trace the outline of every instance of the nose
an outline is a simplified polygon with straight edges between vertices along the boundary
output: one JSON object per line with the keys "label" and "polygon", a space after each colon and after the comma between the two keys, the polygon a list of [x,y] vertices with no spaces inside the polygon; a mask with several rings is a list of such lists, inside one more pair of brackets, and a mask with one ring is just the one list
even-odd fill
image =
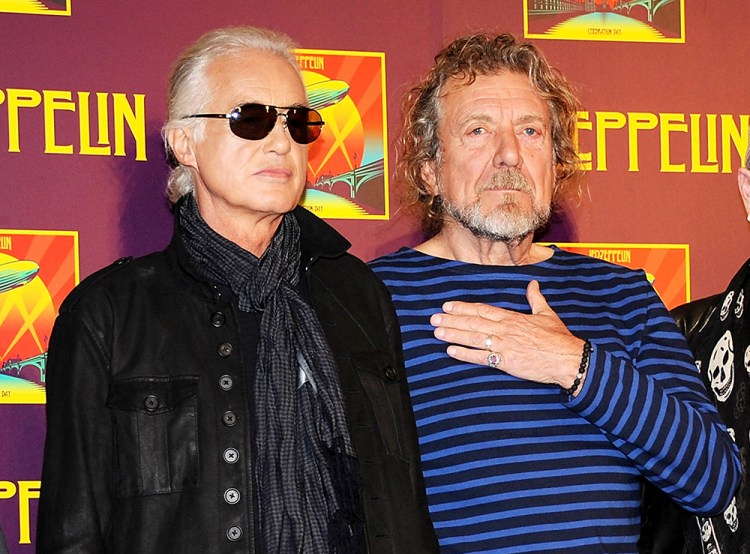
{"label": "nose", "polygon": [[[278,152],[285,152],[290,151],[292,139],[288,132],[286,132],[287,126],[287,113],[277,113],[277,120],[268,136],[268,140],[266,141],[267,149]],[[279,125],[279,121],[282,123]]]}
{"label": "nose", "polygon": [[495,149],[493,160],[493,166],[497,168],[516,168],[520,166],[522,162],[522,158],[520,148],[519,141],[513,129],[504,129],[497,134]]}

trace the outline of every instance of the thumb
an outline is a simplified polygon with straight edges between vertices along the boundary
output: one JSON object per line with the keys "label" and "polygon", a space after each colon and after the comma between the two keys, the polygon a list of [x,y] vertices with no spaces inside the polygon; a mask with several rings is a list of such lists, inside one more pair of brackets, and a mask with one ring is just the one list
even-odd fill
{"label": "thumb", "polygon": [[527,288],[526,297],[532,312],[532,314],[537,314],[549,309],[549,306],[545,298],[541,292],[539,284],[537,280],[531,280]]}

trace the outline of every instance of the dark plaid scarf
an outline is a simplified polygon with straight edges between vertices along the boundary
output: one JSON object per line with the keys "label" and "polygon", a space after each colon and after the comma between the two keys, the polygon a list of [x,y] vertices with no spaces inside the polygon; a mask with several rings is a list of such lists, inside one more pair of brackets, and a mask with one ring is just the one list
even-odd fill
{"label": "dark plaid scarf", "polygon": [[266,252],[259,258],[213,231],[200,216],[195,198],[189,195],[178,207],[181,237],[192,263],[204,277],[226,285],[239,297],[239,310],[262,312],[254,387],[254,417],[256,456],[254,467],[254,480],[259,502],[259,524],[264,551],[271,553],[326,553],[351,554],[364,551],[364,535],[361,498],[361,481],[356,458],[347,427],[336,365],[316,314],[297,292],[300,260],[300,229],[293,214],[285,215]]}

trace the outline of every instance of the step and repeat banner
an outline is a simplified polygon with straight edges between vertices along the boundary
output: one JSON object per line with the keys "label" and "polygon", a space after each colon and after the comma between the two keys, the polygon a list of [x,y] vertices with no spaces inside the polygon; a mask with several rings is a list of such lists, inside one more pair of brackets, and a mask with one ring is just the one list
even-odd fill
{"label": "step and repeat banner", "polygon": [[579,151],[588,177],[581,193],[566,199],[542,241],[644,271],[668,307],[720,291],[747,256],[748,227],[737,191],[736,175],[748,143],[750,116],[747,34],[750,7],[745,0],[531,0],[316,2],[280,0],[273,5],[252,0],[87,2],[79,0],[0,0],[0,229],[0,525],[11,553],[33,553],[45,426],[44,413],[47,345],[59,304],[81,279],[123,255],[141,255],[165,246],[171,234],[171,216],[164,191],[167,167],[160,136],[170,64],[186,46],[211,28],[247,23],[282,30],[299,42],[297,57],[311,102],[327,121],[321,139],[312,146],[303,206],[327,220],[351,240],[354,253],[367,260],[421,240],[417,223],[400,213],[392,170],[402,95],[426,71],[438,50],[453,37],[473,31],[511,32],[534,42],[576,85],[584,105],[578,124]]}

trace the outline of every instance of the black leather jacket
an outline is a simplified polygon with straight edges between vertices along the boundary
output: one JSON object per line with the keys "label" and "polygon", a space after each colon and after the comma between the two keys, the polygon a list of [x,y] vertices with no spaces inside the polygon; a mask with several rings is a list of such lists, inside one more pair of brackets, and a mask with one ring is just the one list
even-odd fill
{"label": "black leather jacket", "polygon": [[[47,377],[47,431],[37,534],[37,552],[188,553],[255,553],[251,456],[252,417],[235,305],[190,270],[180,241],[174,239],[165,251],[134,260],[125,258],[85,279],[63,303],[50,341]],[[349,426],[364,483],[365,522],[369,552],[407,554],[439,551],[426,504],[415,426],[403,366],[399,327],[386,290],[361,261],[345,253],[350,244],[328,225],[300,207],[294,212],[301,226],[304,274],[309,298],[322,324],[339,367]]]}

